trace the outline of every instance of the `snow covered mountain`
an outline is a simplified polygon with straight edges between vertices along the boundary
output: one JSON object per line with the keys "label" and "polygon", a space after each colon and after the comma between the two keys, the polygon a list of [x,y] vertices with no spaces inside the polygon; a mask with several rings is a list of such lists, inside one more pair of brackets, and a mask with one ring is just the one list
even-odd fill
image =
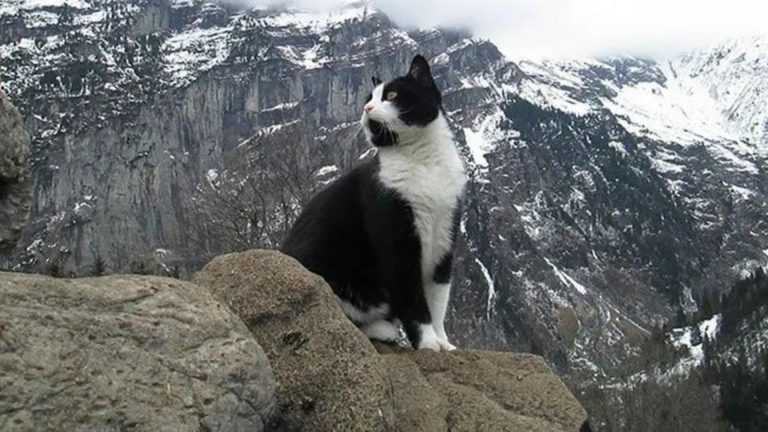
{"label": "snow covered mountain", "polygon": [[401,74],[413,54],[421,52],[431,59],[462,154],[471,173],[455,275],[457,281],[449,329],[462,346],[533,351],[544,355],[581,390],[621,375],[628,361],[638,356],[653,327],[673,318],[678,308],[693,314],[704,293],[724,291],[743,273],[768,261],[768,39],[742,39],[670,60],[622,58],[537,61],[505,58],[492,43],[458,31],[432,29],[406,32],[365,3],[326,13],[262,9],[248,10],[200,0],[5,0],[0,7],[0,85],[24,114],[34,145],[35,194],[32,219],[21,247],[7,260],[14,268],[62,274],[85,274],[99,269],[174,274],[192,272],[211,256],[233,249],[276,246],[305,198],[368,154],[356,122],[372,75],[388,78]]}

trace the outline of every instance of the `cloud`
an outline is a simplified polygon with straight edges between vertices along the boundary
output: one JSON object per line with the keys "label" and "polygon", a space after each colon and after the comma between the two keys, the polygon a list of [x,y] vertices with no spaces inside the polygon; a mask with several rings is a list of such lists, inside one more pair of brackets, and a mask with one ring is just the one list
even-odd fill
{"label": "cloud", "polygon": [[265,8],[283,6],[287,6],[301,10],[314,11],[322,11],[338,9],[351,2],[350,0],[219,0],[219,3],[243,7]]}
{"label": "cloud", "polygon": [[[469,29],[479,36],[491,39],[510,57],[574,57],[625,54],[659,57],[669,56],[684,51],[703,47],[731,38],[756,34],[767,34],[768,1],[762,0],[475,0],[414,1],[410,0],[375,0],[371,2],[399,24],[408,27],[461,26]],[[296,0],[287,3],[291,6],[316,10],[338,8],[349,0]],[[278,2],[255,0],[232,0],[254,6],[274,5]]]}

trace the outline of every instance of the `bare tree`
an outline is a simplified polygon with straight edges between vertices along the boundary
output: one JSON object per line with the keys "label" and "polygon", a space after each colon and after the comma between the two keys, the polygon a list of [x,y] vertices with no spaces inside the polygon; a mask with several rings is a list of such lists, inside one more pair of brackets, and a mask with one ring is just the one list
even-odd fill
{"label": "bare tree", "polygon": [[211,171],[198,186],[194,199],[195,209],[202,221],[204,228],[199,244],[204,244],[211,255],[226,251],[256,248],[277,248],[292,225],[303,206],[324,182],[317,174],[322,166],[333,166],[339,171],[348,164],[353,164],[359,157],[361,146],[357,134],[358,129],[353,127],[343,129],[335,135],[331,133],[318,134],[318,129],[305,127],[302,122],[294,122],[277,129],[266,129],[253,137],[233,151],[227,163],[228,169],[221,172]]}

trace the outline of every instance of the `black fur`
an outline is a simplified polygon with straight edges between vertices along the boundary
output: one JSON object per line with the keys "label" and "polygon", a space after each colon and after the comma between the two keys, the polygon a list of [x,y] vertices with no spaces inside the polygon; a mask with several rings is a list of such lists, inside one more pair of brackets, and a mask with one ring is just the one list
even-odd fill
{"label": "black fur", "polygon": [[298,260],[311,271],[323,276],[338,296],[364,311],[384,303],[389,303],[393,318],[400,319],[412,344],[418,345],[418,324],[430,323],[430,316],[423,290],[421,271],[421,245],[414,226],[414,218],[410,205],[394,192],[387,189],[377,181],[378,159],[374,158],[343,176],[315,196],[305,207],[282,246],[282,251]]}
{"label": "black fur", "polygon": [[[441,95],[432,77],[430,68],[423,56],[417,55],[414,59],[407,75],[395,79],[387,83],[383,90],[382,99],[386,98],[388,93],[393,92],[397,93],[397,97],[392,101],[402,113],[400,119],[407,125],[414,125],[425,126],[436,119],[441,109]],[[382,83],[380,79],[372,77],[374,87]],[[366,103],[372,99],[372,93],[366,97]],[[376,133],[372,124],[371,131]],[[372,144],[379,146],[376,142]]]}
{"label": "black fur", "polygon": [[448,253],[442,258],[440,262],[436,268],[433,278],[434,282],[442,284],[447,283],[450,281],[452,265],[452,260],[453,256],[452,253]]}
{"label": "black fur", "polygon": [[[453,254],[451,250],[451,253],[446,254],[436,268],[433,277],[433,281],[437,283],[444,284],[450,282],[453,259]],[[454,212],[453,216],[452,233],[452,237],[455,241],[459,227],[461,216],[461,205],[459,205]]]}
{"label": "black fur", "polygon": [[[390,320],[400,319],[412,346],[417,347],[420,339],[419,325],[430,323],[431,319],[424,292],[421,264],[421,244],[414,222],[414,215],[410,204],[395,191],[387,188],[379,180],[379,161],[378,156],[347,173],[319,193],[307,204],[283,243],[282,251],[298,260],[310,270],[322,276],[330,285],[337,296],[363,311],[387,303],[390,308]],[[412,63],[409,73],[386,84],[383,97],[390,91],[398,92],[395,102],[401,113],[400,119],[410,125],[427,125],[439,114],[441,98],[425,59],[418,55]],[[369,120],[365,125],[371,133],[373,146],[384,147],[398,145],[398,136],[378,122]],[[450,275],[451,257],[448,253],[436,270],[433,279],[447,282]],[[374,86],[382,82],[376,78],[371,79]]]}
{"label": "black fur", "polygon": [[396,132],[389,131],[379,122],[369,119],[367,126],[371,132],[371,136],[372,144],[378,147],[389,147],[397,144],[398,140],[398,136]]}

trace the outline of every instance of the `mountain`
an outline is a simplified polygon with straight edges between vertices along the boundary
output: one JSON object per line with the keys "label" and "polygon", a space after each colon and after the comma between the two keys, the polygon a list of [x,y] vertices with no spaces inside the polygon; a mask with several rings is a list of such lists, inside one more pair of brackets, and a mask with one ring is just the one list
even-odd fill
{"label": "mountain", "polygon": [[656,328],[682,312],[695,315],[706,296],[727,292],[734,282],[768,260],[768,111],[765,104],[768,81],[768,39],[742,39],[666,61],[624,57],[602,59],[538,60],[505,58],[493,43],[459,31],[440,29],[404,31],[381,12],[361,3],[337,11],[314,13],[283,9],[244,9],[201,0],[6,0],[0,8],[0,85],[24,115],[33,143],[34,196],[31,219],[18,249],[8,259],[14,269],[70,275],[121,271],[187,275],[221,252],[257,247],[276,247],[306,198],[341,172],[370,155],[356,123],[373,75],[387,78],[402,74],[412,55],[423,52],[431,61],[457,141],[471,175],[461,225],[448,330],[460,346],[543,353],[599,418],[604,400],[592,396],[628,373],[628,364],[645,355],[644,347]]}

